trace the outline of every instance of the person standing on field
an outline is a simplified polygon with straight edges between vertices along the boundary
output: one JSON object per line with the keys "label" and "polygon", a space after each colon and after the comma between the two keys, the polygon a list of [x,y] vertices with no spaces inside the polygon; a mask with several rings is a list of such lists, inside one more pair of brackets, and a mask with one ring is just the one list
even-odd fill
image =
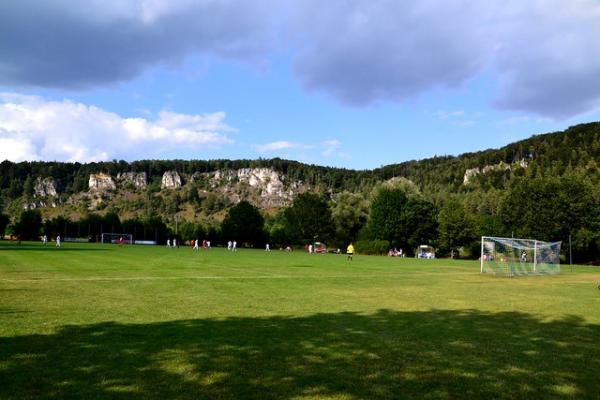
{"label": "person standing on field", "polygon": [[61,239],[60,235],[57,235],[56,240],[56,247],[60,248],[61,246]]}
{"label": "person standing on field", "polygon": [[354,249],[352,242],[348,245],[347,250],[347,260],[352,261],[353,257]]}

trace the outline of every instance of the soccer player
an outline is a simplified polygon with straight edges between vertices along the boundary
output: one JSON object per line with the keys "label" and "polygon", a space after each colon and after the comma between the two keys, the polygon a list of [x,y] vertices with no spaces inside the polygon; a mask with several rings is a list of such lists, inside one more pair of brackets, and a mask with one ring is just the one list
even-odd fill
{"label": "soccer player", "polygon": [[169,248],[171,247],[171,244],[170,239],[167,239],[166,243],[166,247]]}
{"label": "soccer player", "polygon": [[46,246],[48,241],[47,235],[44,234],[42,238],[43,245]]}
{"label": "soccer player", "polygon": [[233,241],[232,246],[232,251],[237,251],[237,242],[235,241]]}
{"label": "soccer player", "polygon": [[198,251],[199,249],[199,244],[198,246],[199,240],[195,240],[193,249]]}
{"label": "soccer player", "polygon": [[61,239],[60,235],[57,235],[56,240],[56,247],[60,248],[61,246]]}
{"label": "soccer player", "polygon": [[228,241],[227,245],[227,249],[228,251],[232,249],[232,241]]}
{"label": "soccer player", "polygon": [[271,250],[270,251],[270,246],[268,242],[266,245],[265,251],[270,252]]}
{"label": "soccer player", "polygon": [[353,257],[354,249],[352,242],[348,245],[347,250],[347,260],[352,261]]}

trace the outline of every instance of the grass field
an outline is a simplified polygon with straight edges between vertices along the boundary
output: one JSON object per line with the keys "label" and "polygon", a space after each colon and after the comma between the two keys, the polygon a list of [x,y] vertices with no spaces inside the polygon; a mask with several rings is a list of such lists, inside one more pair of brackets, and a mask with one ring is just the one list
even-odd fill
{"label": "grass field", "polygon": [[0,399],[54,398],[115,399],[170,398],[221,399],[335,399],[578,398],[600,399],[600,270],[592,267],[565,267],[559,276],[506,278],[480,275],[477,261],[395,259],[360,256],[347,263],[345,256],[242,250],[234,254],[219,248],[195,253],[188,248],[124,247],[67,243],[61,250],[30,243],[19,246],[0,242]]}

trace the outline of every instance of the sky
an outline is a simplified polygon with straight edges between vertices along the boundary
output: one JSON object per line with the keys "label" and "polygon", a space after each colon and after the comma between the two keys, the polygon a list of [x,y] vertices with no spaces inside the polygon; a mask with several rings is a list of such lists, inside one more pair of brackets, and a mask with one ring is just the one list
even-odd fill
{"label": "sky", "polygon": [[538,134],[560,130],[579,123],[600,120],[600,0],[490,0],[486,2],[454,0],[236,0],[85,0],[1,0],[0,5],[0,160],[23,161],[37,160],[78,161],[161,159],[250,159],[279,157],[308,163],[356,169],[369,169],[410,160],[496,148]]}

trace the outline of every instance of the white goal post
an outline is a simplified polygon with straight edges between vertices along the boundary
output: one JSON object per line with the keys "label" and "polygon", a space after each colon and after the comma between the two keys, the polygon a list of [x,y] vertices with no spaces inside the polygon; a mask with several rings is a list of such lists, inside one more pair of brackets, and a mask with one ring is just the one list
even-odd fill
{"label": "white goal post", "polygon": [[101,233],[101,243],[106,244],[104,243],[113,244],[133,244],[133,234],[117,233]]}
{"label": "white goal post", "polygon": [[547,242],[538,240],[514,238],[488,237],[483,236],[481,242],[481,273],[492,273],[496,275],[504,275],[512,277],[518,275],[531,275],[556,274],[560,273],[560,254],[561,242]]}

